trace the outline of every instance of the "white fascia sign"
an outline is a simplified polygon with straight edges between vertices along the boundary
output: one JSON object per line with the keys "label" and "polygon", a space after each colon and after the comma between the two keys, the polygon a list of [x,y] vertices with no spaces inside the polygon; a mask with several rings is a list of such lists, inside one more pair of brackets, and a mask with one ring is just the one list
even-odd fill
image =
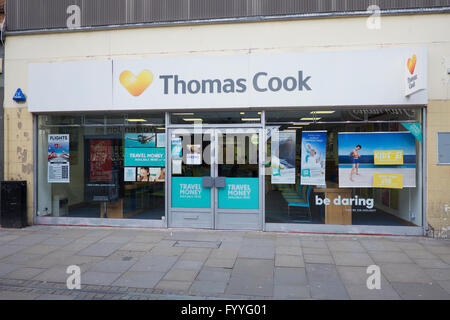
{"label": "white fascia sign", "polygon": [[[141,59],[123,59],[31,64],[29,68],[29,111],[34,112],[67,111],[99,111],[199,109],[265,107],[279,108],[288,107],[420,105],[427,105],[426,75],[426,53],[424,48],[391,48],[369,50],[343,51],[247,53],[234,55],[201,55],[163,56]],[[404,86],[408,56],[412,59],[416,54],[414,71],[411,76],[418,75],[413,88],[415,94],[406,96]]]}

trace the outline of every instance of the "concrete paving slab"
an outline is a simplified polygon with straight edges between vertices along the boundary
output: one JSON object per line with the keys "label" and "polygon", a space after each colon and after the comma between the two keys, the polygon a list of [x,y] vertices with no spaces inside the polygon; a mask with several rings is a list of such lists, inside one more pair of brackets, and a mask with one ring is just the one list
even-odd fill
{"label": "concrete paving slab", "polygon": [[183,293],[187,292],[192,284],[192,282],[190,281],[177,281],[161,280],[155,287],[155,289],[159,289],[164,291],[171,292]]}
{"label": "concrete paving slab", "polygon": [[429,275],[430,275],[433,280],[446,281],[450,281],[450,269],[441,269],[425,268],[424,271]]}
{"label": "concrete paving slab", "polygon": [[305,265],[307,278],[309,283],[314,282],[319,282],[332,281],[336,282],[340,281],[340,279],[336,266],[332,264],[309,264],[309,263]]}
{"label": "concrete paving slab", "polygon": [[349,266],[368,266],[374,264],[374,262],[369,255],[365,252],[352,252],[336,251],[332,251],[333,258],[335,262],[336,265]]}
{"label": "concrete paving slab", "polygon": [[306,285],[283,285],[275,284],[274,287],[274,291],[273,298],[276,299],[296,300],[301,299],[307,299],[311,298],[310,287]]}
{"label": "concrete paving slab", "polygon": [[185,260],[200,261],[205,262],[208,258],[209,254],[197,253],[188,253],[186,252],[182,254],[179,259],[181,260]]}
{"label": "concrete paving slab", "polygon": [[381,285],[381,289],[374,289],[370,290],[366,286],[358,284],[345,284],[345,286],[350,298],[354,300],[399,300],[400,298],[397,292],[393,289],[391,285],[387,283],[386,285]]}
{"label": "concrete paving slab", "polygon": [[110,285],[121,276],[120,272],[116,273],[108,272],[86,271],[88,272],[82,272],[81,275],[81,285],[99,285],[106,286]]}
{"label": "concrete paving slab", "polygon": [[217,281],[222,282],[227,282],[229,279],[231,275],[231,269],[221,268],[209,267],[205,267],[200,270],[200,271],[196,278],[196,280],[200,281],[211,282]]}
{"label": "concrete paving slab", "polygon": [[13,279],[24,280],[28,280],[32,279],[38,275],[39,274],[47,270],[48,269],[41,268],[37,268],[21,267],[9,273],[5,274],[1,276],[2,278]]}
{"label": "concrete paving slab", "polygon": [[182,247],[173,247],[159,246],[159,243],[158,245],[153,247],[150,251],[151,256],[152,255],[167,256],[179,256],[183,254],[185,252],[186,248]]}
{"label": "concrete paving slab", "polygon": [[91,256],[106,257],[110,255],[115,251],[119,249],[119,248],[124,245],[120,243],[95,243],[85,249],[82,250],[77,253],[77,255]]}
{"label": "concrete paving slab", "polygon": [[304,261],[302,256],[285,255],[281,255],[277,254],[275,258],[275,266],[278,267],[287,267],[300,268],[305,266]]}
{"label": "concrete paving slab", "polygon": [[195,270],[177,269],[172,269],[164,276],[163,280],[182,281],[186,281],[193,282],[195,279],[199,271]]}
{"label": "concrete paving slab", "polygon": [[168,256],[147,255],[140,258],[130,269],[130,271],[136,271],[149,272],[153,271],[158,272],[166,272],[172,268],[176,261],[177,261],[178,257]]}
{"label": "concrete paving slab", "polygon": [[424,249],[422,250],[410,250],[404,250],[404,251],[410,258],[425,259],[437,259],[438,257],[430,252]]}
{"label": "concrete paving slab", "polygon": [[106,273],[122,273],[127,271],[137,262],[133,260],[126,261],[113,259],[105,259],[105,260],[92,264],[88,271],[92,271]]}
{"label": "concrete paving slab", "polygon": [[189,292],[196,295],[204,295],[219,294],[224,293],[228,283],[227,282],[213,281],[197,280],[192,283]]}
{"label": "concrete paving slab", "polygon": [[30,254],[18,252],[12,255],[10,255],[2,259],[0,259],[0,262],[6,263],[17,264],[23,264],[29,262],[29,261],[38,259],[42,257],[42,255],[36,254]]}
{"label": "concrete paving slab", "polygon": [[334,262],[334,261],[331,255],[324,255],[308,254],[304,254],[304,259],[305,263],[309,263],[316,264],[314,263],[333,264]]}
{"label": "concrete paving slab", "polygon": [[73,300],[76,298],[73,296],[67,295],[49,294],[44,294],[39,296],[34,300]]}
{"label": "concrete paving slab", "polygon": [[313,248],[305,247],[307,248],[302,248],[302,252],[305,256],[305,254],[324,255],[331,255],[331,252],[326,248]]}
{"label": "concrete paving slab", "polygon": [[275,251],[274,247],[270,246],[269,247],[261,246],[255,246],[251,245],[253,246],[242,246],[239,250],[238,257],[242,258],[261,259],[274,259],[275,255]]}
{"label": "concrete paving slab", "polygon": [[273,278],[274,272],[274,264],[273,260],[254,259],[242,258],[237,258],[236,262],[232,272],[232,276],[239,275],[246,277],[256,277]]}
{"label": "concrete paving slab", "polygon": [[0,291],[0,300],[32,300],[36,299],[39,295],[39,294],[28,293],[12,291]]}
{"label": "concrete paving slab", "polygon": [[120,276],[116,281],[111,284],[114,286],[124,287],[139,288],[153,288],[162,278],[166,274],[163,272],[156,272],[158,271],[150,272],[128,271]]}
{"label": "concrete paving slab", "polygon": [[310,283],[310,287],[311,297],[315,299],[328,300],[346,300],[351,299],[344,285],[339,281],[315,281]]}
{"label": "concrete paving slab", "polygon": [[427,283],[432,282],[431,276],[426,273],[423,269],[414,264],[403,264],[398,263],[394,264],[380,264],[381,273],[385,276],[388,281],[393,282],[406,282],[423,283]]}
{"label": "concrete paving slab", "polygon": [[368,252],[370,256],[376,264],[385,263],[413,263],[412,259],[408,257],[409,256],[402,252],[386,251],[370,251]]}
{"label": "concrete paving slab", "polygon": [[450,296],[439,284],[435,282],[425,283],[413,283],[395,282],[391,282],[392,285],[399,294],[403,299],[412,300],[449,300]]}
{"label": "concrete paving slab", "polygon": [[154,246],[154,244],[150,243],[133,242],[130,242],[126,243],[119,249],[122,250],[136,251],[149,252]]}
{"label": "concrete paving slab", "polygon": [[300,246],[277,246],[276,249],[276,254],[279,255],[297,255],[301,256],[302,254],[302,250]]}
{"label": "concrete paving slab", "polygon": [[224,259],[214,258],[210,258],[208,259],[207,259],[204,265],[204,266],[211,267],[216,267],[231,268],[235,265],[236,259]]}
{"label": "concrete paving slab", "polygon": [[388,240],[382,239],[376,240],[378,239],[363,239],[359,241],[360,243],[366,250],[371,251],[393,252],[401,252],[401,248],[395,242]]}
{"label": "concrete paving slab", "polygon": [[366,252],[366,249],[356,240],[340,240],[336,241],[327,241],[328,246],[329,250],[337,252],[338,251],[353,252],[358,253],[362,253]]}
{"label": "concrete paving slab", "polygon": [[322,240],[307,240],[302,238],[301,240],[301,244],[302,248],[313,248],[324,249],[328,249],[328,246],[326,241]]}
{"label": "concrete paving slab", "polygon": [[1,277],[13,271],[17,270],[22,267],[21,265],[13,264],[0,263],[0,277]]}
{"label": "concrete paving slab", "polygon": [[211,250],[209,257],[211,258],[226,259],[234,259],[237,257],[240,250],[237,248],[219,248],[217,249]]}
{"label": "concrete paving slab", "polygon": [[425,268],[437,268],[448,269],[450,268],[450,264],[448,264],[439,259],[420,259],[414,258],[416,259],[413,259],[415,263],[416,264],[420,267]]}
{"label": "concrete paving slab", "polygon": [[247,295],[252,296],[273,297],[273,278],[265,277],[251,277],[239,275],[232,275],[229,281],[228,287],[226,289],[225,294]]}
{"label": "concrete paving slab", "polygon": [[0,247],[0,259],[2,259],[6,257],[16,253],[25,249],[26,247],[26,245],[20,245],[10,244],[10,241],[9,243],[4,245],[2,244]]}
{"label": "concrete paving slab", "polygon": [[294,268],[280,267],[276,267],[274,271],[274,284],[281,286],[306,285],[307,283],[306,272],[305,268]]}
{"label": "concrete paving slab", "polygon": [[202,261],[194,260],[187,260],[179,259],[173,266],[173,267],[171,268],[176,269],[193,270],[198,271],[202,268],[203,264],[203,262]]}
{"label": "concrete paving slab", "polygon": [[450,294],[450,280],[447,280],[443,281],[437,281],[438,284],[449,294]]}

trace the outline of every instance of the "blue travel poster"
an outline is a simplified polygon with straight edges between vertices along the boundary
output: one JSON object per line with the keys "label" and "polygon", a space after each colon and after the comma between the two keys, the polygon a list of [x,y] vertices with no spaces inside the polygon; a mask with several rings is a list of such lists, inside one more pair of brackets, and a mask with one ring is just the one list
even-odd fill
{"label": "blue travel poster", "polygon": [[154,133],[126,133],[125,136],[125,147],[156,147],[156,134]]}
{"label": "blue travel poster", "polygon": [[125,167],[165,167],[165,148],[125,148]]}
{"label": "blue travel poster", "polygon": [[301,158],[301,185],[325,185],[325,175],[326,155],[327,131],[302,131]]}
{"label": "blue travel poster", "polygon": [[[413,134],[406,132],[373,132],[369,133],[353,132],[343,132],[338,134],[339,187],[373,187],[373,178],[374,174],[401,174],[403,177],[403,187],[416,187],[416,140]],[[375,151],[380,152],[401,151],[403,158],[401,164],[383,165],[375,164]]]}
{"label": "blue travel poster", "polygon": [[259,209],[259,178],[226,178],[226,183],[224,188],[219,188],[218,193],[219,209]]}
{"label": "blue travel poster", "polygon": [[203,179],[202,177],[172,177],[172,207],[185,208],[211,208],[211,188],[204,188],[202,183]]}

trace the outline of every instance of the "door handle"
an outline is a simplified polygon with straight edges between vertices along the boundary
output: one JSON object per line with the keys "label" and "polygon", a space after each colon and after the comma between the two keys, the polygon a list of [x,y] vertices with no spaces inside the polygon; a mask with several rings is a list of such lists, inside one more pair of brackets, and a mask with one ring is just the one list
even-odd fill
{"label": "door handle", "polygon": [[214,178],[206,176],[202,178],[202,186],[206,188],[212,188],[214,185]]}
{"label": "door handle", "polygon": [[226,184],[226,178],[224,177],[219,177],[215,178],[215,187],[218,188],[224,188]]}

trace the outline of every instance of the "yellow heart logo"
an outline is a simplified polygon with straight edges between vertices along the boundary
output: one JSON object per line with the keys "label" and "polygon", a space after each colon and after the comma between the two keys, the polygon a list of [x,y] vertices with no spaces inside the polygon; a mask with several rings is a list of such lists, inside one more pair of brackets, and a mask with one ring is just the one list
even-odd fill
{"label": "yellow heart logo", "polygon": [[413,59],[408,59],[407,65],[408,69],[411,74],[411,76],[414,72],[416,64],[416,60],[417,58],[415,54],[414,54],[412,58]]}
{"label": "yellow heart logo", "polygon": [[143,70],[137,77],[131,72],[127,70],[120,74],[120,82],[128,91],[132,95],[136,97],[141,95],[149,86],[153,80],[153,74],[148,70]]}

